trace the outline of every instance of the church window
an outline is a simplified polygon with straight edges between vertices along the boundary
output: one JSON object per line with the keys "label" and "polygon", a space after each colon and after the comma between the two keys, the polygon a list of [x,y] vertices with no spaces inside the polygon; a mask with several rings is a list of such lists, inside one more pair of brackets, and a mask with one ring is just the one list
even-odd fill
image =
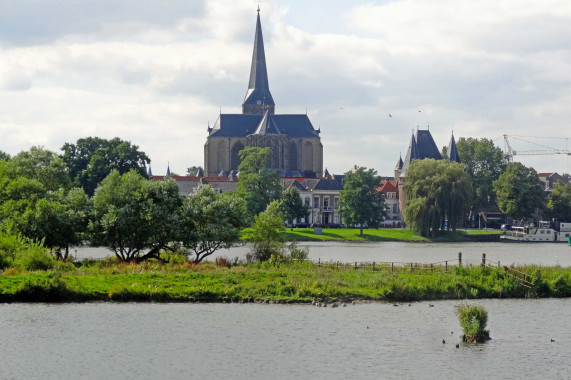
{"label": "church window", "polygon": [[297,162],[298,156],[297,158],[298,153],[297,146],[293,141],[289,145],[289,170],[291,171],[295,171],[299,170]]}
{"label": "church window", "polygon": [[303,159],[303,170],[309,171],[313,171],[313,147],[312,143],[308,141],[304,144]]}

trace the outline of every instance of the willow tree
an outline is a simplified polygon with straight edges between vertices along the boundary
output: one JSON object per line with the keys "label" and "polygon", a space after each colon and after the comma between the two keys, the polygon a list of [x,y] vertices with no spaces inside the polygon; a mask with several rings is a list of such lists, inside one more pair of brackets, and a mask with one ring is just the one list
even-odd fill
{"label": "willow tree", "polygon": [[440,231],[455,230],[462,220],[464,210],[469,203],[472,189],[469,175],[464,170],[464,164],[442,160],[425,159],[413,161],[408,169],[404,189],[406,197],[404,212],[405,221],[411,230],[423,236],[433,236]]}

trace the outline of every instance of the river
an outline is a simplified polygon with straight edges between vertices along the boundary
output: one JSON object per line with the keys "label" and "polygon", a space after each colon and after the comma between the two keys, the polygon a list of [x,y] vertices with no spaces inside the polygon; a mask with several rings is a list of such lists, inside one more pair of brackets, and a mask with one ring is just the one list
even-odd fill
{"label": "river", "polygon": [[[298,246],[309,248],[309,257],[314,260],[351,262],[360,261],[433,263],[448,260],[458,259],[458,252],[462,252],[463,263],[476,265],[481,263],[482,253],[486,253],[488,259],[506,265],[537,265],[550,266],[559,265],[565,267],[571,266],[571,247],[566,243],[477,242],[459,243],[418,243],[396,242],[302,242]],[[95,258],[103,258],[113,254],[109,250],[102,248],[92,248],[84,247],[70,251],[80,259],[88,257]],[[249,250],[248,245],[225,250],[217,251],[211,259],[220,256],[232,259],[236,257],[244,260]]]}
{"label": "river", "polygon": [[479,345],[462,344],[460,338],[461,331],[455,312],[456,301],[423,302],[395,305],[387,303],[359,304],[336,308],[323,308],[307,305],[235,304],[146,304],[124,303],[48,304],[0,304],[0,330],[3,334],[0,349],[0,379],[338,379],[375,378],[420,379],[481,379],[486,378],[569,379],[571,372],[571,299],[515,299],[470,301],[483,305],[489,312],[488,328],[493,340]]}

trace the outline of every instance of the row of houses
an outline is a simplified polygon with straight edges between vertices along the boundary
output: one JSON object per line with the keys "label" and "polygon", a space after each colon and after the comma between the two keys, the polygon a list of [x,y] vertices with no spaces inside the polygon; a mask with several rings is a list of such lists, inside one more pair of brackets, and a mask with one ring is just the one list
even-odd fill
{"label": "row of houses", "polygon": [[[284,191],[294,186],[299,192],[301,198],[309,211],[307,216],[295,222],[302,223],[324,225],[338,225],[344,223],[339,212],[339,204],[341,192],[343,188],[343,176],[334,176],[325,171],[326,176],[322,178],[281,178],[281,184]],[[227,176],[168,176],[177,183],[181,197],[191,195],[199,185],[209,185],[220,193],[237,190],[238,178],[232,173]],[[398,202],[398,192],[394,178],[386,178],[381,181],[378,191],[385,200],[387,205],[387,214],[385,226],[390,227],[400,227],[402,223]],[[154,180],[164,180],[167,176],[150,176]]]}

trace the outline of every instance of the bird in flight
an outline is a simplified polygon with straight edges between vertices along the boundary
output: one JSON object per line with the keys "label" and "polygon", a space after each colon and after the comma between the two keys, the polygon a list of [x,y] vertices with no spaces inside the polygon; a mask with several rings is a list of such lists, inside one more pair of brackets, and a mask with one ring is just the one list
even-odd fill
{"label": "bird in flight", "polygon": [[389,117],[393,117],[392,116],[389,112]]}

